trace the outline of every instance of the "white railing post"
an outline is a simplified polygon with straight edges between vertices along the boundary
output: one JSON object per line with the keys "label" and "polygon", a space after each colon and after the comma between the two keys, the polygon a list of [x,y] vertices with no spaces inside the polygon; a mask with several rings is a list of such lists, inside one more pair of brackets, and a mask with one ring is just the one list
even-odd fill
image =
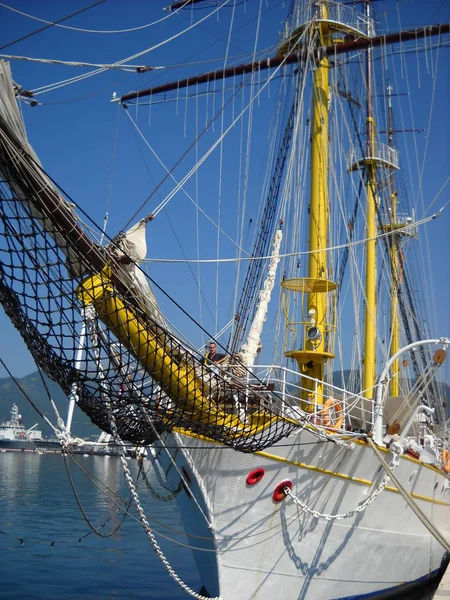
{"label": "white railing post", "polygon": [[[83,309],[82,314],[82,321],[80,334],[78,346],[75,359],[75,369],[80,370],[85,343],[86,333],[85,313]],[[72,424],[74,408],[77,397],[77,383],[73,382],[71,386],[69,397],[69,403],[67,419],[65,428],[69,433],[71,430],[71,424]]]}

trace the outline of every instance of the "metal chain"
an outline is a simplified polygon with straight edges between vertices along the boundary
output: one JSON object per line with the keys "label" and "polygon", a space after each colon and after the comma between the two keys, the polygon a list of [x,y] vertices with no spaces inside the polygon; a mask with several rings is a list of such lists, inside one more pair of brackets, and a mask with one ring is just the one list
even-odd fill
{"label": "metal chain", "polygon": [[211,599],[197,593],[188,586],[176,573],[168,561],[151,530],[150,526],[140,502],[123,450],[112,410],[110,410],[110,425],[112,434],[114,439],[118,445],[119,449],[119,455],[130,491],[132,497],[141,522],[152,545],[155,552],[163,565],[175,582],[188,594],[198,600],[222,600],[220,596]]}
{"label": "metal chain", "polygon": [[[119,456],[130,492],[132,498],[142,524],[155,552],[163,565],[175,582],[188,594],[198,600],[222,600],[220,596],[210,599],[192,590],[177,574],[171,566],[152,532],[141,503],[126,460],[123,444],[118,431],[110,400],[106,391],[102,394],[107,410],[110,429],[119,451]],[[95,357],[99,362],[98,336],[94,328],[93,318],[87,318],[87,325],[93,347]],[[102,381],[102,372],[100,368],[100,378]]]}
{"label": "metal chain", "polygon": [[[183,482],[181,479],[176,489],[171,493],[166,496],[162,496],[155,491],[148,478],[146,472],[142,469],[141,476],[144,481],[147,488],[153,496],[158,500],[164,502],[169,502],[174,498],[180,493],[184,486]],[[143,461],[142,456],[137,459],[138,466],[142,467]]]}
{"label": "metal chain", "polygon": [[[337,520],[343,520],[351,517],[358,513],[363,512],[378,496],[384,489],[388,483],[391,475],[386,475],[371,495],[354,509],[345,513],[337,514],[333,515],[320,512],[312,509],[295,495],[288,486],[284,486],[284,491],[301,510],[317,518],[321,518],[328,521]],[[395,468],[398,464],[399,460],[399,455],[395,455],[391,467],[391,469]]]}

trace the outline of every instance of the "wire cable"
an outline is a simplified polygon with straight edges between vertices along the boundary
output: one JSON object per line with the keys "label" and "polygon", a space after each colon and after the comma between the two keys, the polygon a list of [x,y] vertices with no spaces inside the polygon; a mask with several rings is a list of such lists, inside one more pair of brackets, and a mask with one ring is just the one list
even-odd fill
{"label": "wire cable", "polygon": [[[99,0],[91,5],[75,12],[54,22],[47,22],[48,24],[46,26],[34,31],[8,43],[0,47],[0,51],[4,49],[19,42],[29,38],[35,35],[52,27],[57,25],[62,22],[80,14],[88,10],[105,2],[107,0]],[[3,5],[6,8],[10,8],[4,5]]]}

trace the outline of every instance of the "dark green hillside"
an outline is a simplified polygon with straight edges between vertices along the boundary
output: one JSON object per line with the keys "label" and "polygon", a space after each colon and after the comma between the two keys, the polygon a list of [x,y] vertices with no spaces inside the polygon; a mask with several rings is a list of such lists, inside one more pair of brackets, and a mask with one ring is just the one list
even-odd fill
{"label": "dark green hillside", "polygon": [[[0,378],[0,422],[9,417],[13,402],[17,404],[25,427],[29,428],[39,422],[39,428],[45,436],[53,436],[52,430],[41,418],[31,405],[11,378]],[[16,379],[25,392],[41,411],[52,423],[56,423],[56,417],[38,372],[34,372],[22,378]],[[72,428],[72,433],[77,436],[85,438],[93,435],[97,436],[101,433],[98,428],[93,425],[84,413],[75,406]],[[45,377],[50,393],[64,421],[66,421],[69,401],[58,385]]]}

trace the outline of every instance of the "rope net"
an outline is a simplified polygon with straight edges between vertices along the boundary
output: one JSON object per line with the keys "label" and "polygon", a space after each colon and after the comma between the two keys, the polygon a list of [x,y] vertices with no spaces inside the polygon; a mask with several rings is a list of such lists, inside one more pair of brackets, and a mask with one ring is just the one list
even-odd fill
{"label": "rope net", "polygon": [[112,412],[120,437],[125,441],[138,445],[151,445],[159,432],[175,428],[202,435],[242,451],[263,450],[288,434],[300,425],[281,416],[282,402],[277,393],[252,377],[234,356],[227,356],[226,365],[217,366],[204,360],[196,350],[182,343],[168,328],[149,289],[145,288],[122,236],[105,248],[95,243],[80,225],[72,206],[43,171],[27,143],[0,114],[0,293],[0,300],[6,313],[20,333],[37,363],[90,418],[98,427],[109,433]]}

